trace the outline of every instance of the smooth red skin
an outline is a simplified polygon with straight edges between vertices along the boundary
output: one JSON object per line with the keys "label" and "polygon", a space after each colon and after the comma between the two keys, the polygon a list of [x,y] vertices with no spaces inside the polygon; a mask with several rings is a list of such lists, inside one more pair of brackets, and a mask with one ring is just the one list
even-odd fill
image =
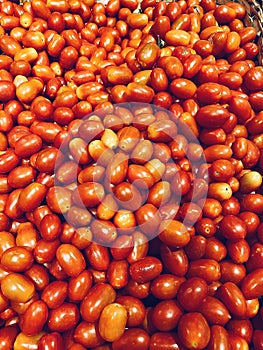
{"label": "smooth red skin", "polygon": [[246,263],[249,258],[250,254],[250,247],[247,241],[242,239],[236,242],[228,241],[226,245],[227,245],[227,250],[229,255],[233,262],[234,262],[238,264],[242,264]]}
{"label": "smooth red skin", "polygon": [[33,262],[33,258],[32,253],[25,248],[21,247],[11,247],[4,251],[1,258],[1,264],[13,272],[23,272],[29,268],[30,268]]}
{"label": "smooth red skin", "polygon": [[98,320],[101,313],[104,307],[109,304],[114,302],[116,298],[116,293],[110,284],[102,283],[98,283],[91,288],[86,296],[80,305],[80,312],[83,319],[88,322],[95,322]]}
{"label": "smooth red skin", "polygon": [[248,349],[249,347],[249,345],[245,339],[239,335],[233,332],[229,331],[228,331],[230,346],[231,349]]}
{"label": "smooth red skin", "polygon": [[53,309],[58,307],[62,305],[64,302],[67,296],[68,290],[68,286],[67,282],[63,281],[55,281],[50,283],[50,284],[46,286],[42,293],[41,298],[47,305],[49,309]]}
{"label": "smooth red skin", "polygon": [[123,235],[118,237],[117,238],[115,241],[114,247],[111,247],[110,250],[111,254],[115,260],[121,260],[127,258],[128,256],[131,252],[133,248],[132,246],[133,242],[132,237],[127,235]]}
{"label": "smooth red skin", "polygon": [[263,245],[260,243],[256,242],[251,246],[250,255],[246,265],[247,270],[250,272],[254,270],[259,268],[263,268]]}
{"label": "smooth red skin", "polygon": [[170,332],[156,332],[151,336],[151,340],[149,350],[183,350],[185,349],[181,344],[176,333]]}
{"label": "smooth red skin", "polygon": [[32,211],[38,207],[42,202],[47,192],[47,188],[46,186],[39,183],[32,183],[27,186],[27,187],[23,188],[20,195],[18,200],[18,204],[21,210],[28,212]]}
{"label": "smooth red skin", "polygon": [[207,295],[208,293],[208,288],[207,284],[205,280],[199,277],[192,277],[187,280],[180,285],[177,295],[177,299],[183,309],[189,312],[196,311],[203,300]]}
{"label": "smooth red skin", "polygon": [[131,278],[128,282],[128,283],[125,288],[125,291],[130,295],[134,297],[139,299],[143,299],[148,297],[150,293],[150,282],[143,283],[139,283],[135,281],[132,279]]}
{"label": "smooth red skin", "polygon": [[149,281],[155,278],[159,275],[161,274],[163,268],[162,266],[162,262],[157,258],[149,256],[146,257],[141,259],[131,265],[129,270],[131,277],[132,278],[136,281],[140,283],[144,283]]}
{"label": "smooth red skin", "polygon": [[185,252],[186,253],[188,258],[192,260],[201,259],[204,255],[206,250],[206,246],[207,242],[206,243],[206,238],[200,235],[196,235],[191,237],[190,241],[186,247],[184,248]]}
{"label": "smooth red skin", "polygon": [[188,263],[188,258],[184,250],[182,249],[173,249],[169,247],[164,244],[162,244],[160,250],[162,260],[164,264],[164,267],[171,273],[177,276],[182,277],[187,273],[188,267],[189,261]]}
{"label": "smooth red skin", "polygon": [[103,344],[105,342],[102,338],[99,333],[97,321],[96,323],[92,322],[93,323],[83,321],[78,324],[78,325],[74,331],[73,329],[74,335],[74,340],[78,343],[79,343],[86,347],[90,348],[91,347],[96,347]]}
{"label": "smooth red skin", "polygon": [[231,318],[230,314],[228,310],[222,302],[218,299],[212,296],[207,295],[206,299],[205,297],[199,306],[198,309],[199,313],[200,312],[204,315],[207,320],[209,324],[216,324],[224,326],[230,319]]}
{"label": "smooth red skin", "polygon": [[173,274],[160,274],[162,275],[156,277],[151,283],[151,293],[157,298],[163,300],[171,299],[175,298],[177,294],[180,287],[185,280],[185,278],[172,275]]}
{"label": "smooth red skin", "polygon": [[129,275],[128,270],[129,266],[126,260],[122,260],[116,261],[112,260],[107,271],[107,277],[109,282],[115,289],[119,289],[124,288],[127,284],[129,279]]}
{"label": "smooth red skin", "polygon": [[248,274],[246,276],[242,281],[241,285],[241,289],[246,299],[251,299],[260,297],[263,293],[263,268],[259,268],[259,269],[254,270]]}
{"label": "smooth red skin", "polygon": [[231,314],[235,316],[242,317],[246,314],[246,304],[245,297],[241,290],[237,285],[232,282],[227,282],[220,286],[218,290],[218,295],[219,299],[223,302],[228,309]]}
{"label": "smooth red skin", "polygon": [[[229,117],[229,113],[226,109],[222,107],[218,107],[217,105],[208,105],[210,106],[205,106],[200,108],[197,113],[196,118],[196,120],[199,125],[203,127],[208,127],[213,128],[222,127]],[[208,115],[210,116],[208,119]]]}
{"label": "smooth red skin", "polygon": [[229,349],[230,346],[228,338],[228,333],[226,329],[222,326],[218,325],[212,325],[210,328],[211,334],[209,343],[207,348],[208,350],[212,350]]}
{"label": "smooth red skin", "polygon": [[220,221],[219,226],[219,228],[222,235],[226,238],[233,241],[236,241],[240,239],[244,239],[246,235],[246,226],[243,220],[233,215],[227,215]]}
{"label": "smooth red skin", "polygon": [[131,350],[145,350],[149,349],[150,342],[150,338],[146,331],[142,329],[138,328],[130,328],[132,329],[127,329],[121,337],[117,340],[112,343],[112,349],[115,350],[120,350],[124,349],[128,347]]}
{"label": "smooth red skin", "polygon": [[137,327],[143,324],[146,312],[146,309],[142,301],[137,298],[130,296],[121,296],[116,299],[116,303],[118,303],[122,305],[126,308],[128,314],[127,325],[129,327]]}
{"label": "smooth red skin", "polygon": [[11,350],[13,349],[13,345],[15,341],[17,335],[19,331],[16,325],[12,326],[10,326],[1,328],[0,331],[0,340],[1,338],[0,349],[3,350]]}
{"label": "smooth red skin", "polygon": [[85,270],[76,277],[71,277],[69,281],[68,288],[68,296],[70,300],[75,302],[82,301],[90,289],[92,285],[92,275],[90,271],[86,270]]}
{"label": "smooth red skin", "polygon": [[260,224],[260,220],[258,216],[254,213],[250,211],[247,211],[240,213],[239,216],[245,223],[247,227],[247,233],[246,237],[250,237],[252,236],[256,233],[258,228]]}
{"label": "smooth red skin", "polygon": [[45,240],[50,241],[57,239],[59,237],[61,230],[61,222],[58,216],[50,213],[44,216],[40,223],[40,231],[41,235]]}
{"label": "smooth red skin", "polygon": [[86,266],[86,262],[82,253],[80,250],[71,244],[63,244],[58,247],[58,248],[56,252],[56,256],[59,263],[65,272],[70,276],[75,277],[79,274],[84,270]]}
{"label": "smooth red skin", "polygon": [[25,272],[26,276],[28,276],[33,282],[36,288],[36,290],[43,290],[49,283],[50,278],[47,270],[44,266],[36,264],[33,264],[30,269]]}
{"label": "smooth red skin", "polygon": [[240,319],[232,319],[228,322],[227,326],[227,330],[241,336],[242,337],[249,343],[251,342],[253,333],[253,326],[250,320],[248,319],[238,320]]}
{"label": "smooth red skin", "polygon": [[77,306],[77,305],[69,303],[65,303],[63,304],[57,308],[51,310],[49,314],[48,325],[49,329],[53,331],[64,332],[75,327],[77,324],[79,320],[79,310]]}
{"label": "smooth red skin", "polygon": [[51,332],[53,333],[46,334],[41,337],[38,343],[38,349],[41,350],[63,350],[64,346],[63,344],[63,340],[60,334],[56,332]]}
{"label": "smooth red skin", "polygon": [[38,334],[43,328],[45,324],[48,319],[48,308],[46,304],[41,300],[38,300],[29,305],[29,306],[23,315],[22,314],[21,322],[20,326],[23,333],[27,335],[32,336]]}
{"label": "smooth red skin", "polygon": [[201,349],[205,348],[208,344],[210,337],[210,329],[206,320],[201,313],[195,312],[187,313],[182,316],[179,322],[178,327],[178,334],[179,338],[184,346],[191,349],[191,348],[196,349]]}
{"label": "smooth red skin", "polygon": [[242,264],[237,264],[232,262],[231,260],[226,259],[220,262],[221,277],[220,279],[222,283],[228,282],[232,282],[238,284],[240,283],[242,279],[246,276],[246,269],[244,265]]}
{"label": "smooth red skin", "polygon": [[181,308],[175,300],[164,300],[160,302],[153,308],[152,312],[151,317],[153,324],[157,329],[157,330],[167,332],[165,331],[170,331],[176,327],[180,319],[183,314],[183,312]]}
{"label": "smooth red skin", "polygon": [[221,275],[220,272],[220,268],[219,263],[212,259],[197,259],[199,260],[194,260],[190,262],[188,272],[188,277],[201,277],[207,281],[205,282],[211,283],[211,282],[219,280]]}
{"label": "smooth red skin", "polygon": [[36,261],[42,264],[49,262],[50,262],[55,258],[57,247],[58,249],[59,244],[60,244],[58,240],[57,240],[50,242],[49,242],[42,239],[38,241],[33,251],[34,257]]}
{"label": "smooth red skin", "polygon": [[60,280],[65,280],[69,277],[68,276],[62,268],[57,259],[55,258],[51,263],[49,266],[49,271],[52,276],[57,280],[62,281]]}
{"label": "smooth red skin", "polygon": [[97,269],[95,270],[105,271],[109,268],[110,260],[109,251],[107,247],[100,245],[94,242],[92,242],[85,250],[85,254],[88,261],[92,268]]}
{"label": "smooth red skin", "polygon": [[206,249],[205,251],[204,258],[213,259],[219,262],[220,261],[225,258],[227,254],[227,250],[225,246],[221,241],[214,237],[208,237],[206,241]]}

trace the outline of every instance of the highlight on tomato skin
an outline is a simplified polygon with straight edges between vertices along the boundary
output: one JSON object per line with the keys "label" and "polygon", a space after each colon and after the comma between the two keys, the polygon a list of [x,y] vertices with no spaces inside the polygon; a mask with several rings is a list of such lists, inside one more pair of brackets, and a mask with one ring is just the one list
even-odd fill
{"label": "highlight on tomato skin", "polygon": [[94,349],[100,350],[229,349],[262,349],[263,242],[262,227],[263,198],[262,193],[263,137],[263,70],[260,53],[261,48],[254,10],[250,24],[251,4],[226,1],[217,5],[215,0],[181,0],[174,2],[151,0],[49,0],[14,1],[1,0],[0,10],[0,336],[3,349],[77,350]]}

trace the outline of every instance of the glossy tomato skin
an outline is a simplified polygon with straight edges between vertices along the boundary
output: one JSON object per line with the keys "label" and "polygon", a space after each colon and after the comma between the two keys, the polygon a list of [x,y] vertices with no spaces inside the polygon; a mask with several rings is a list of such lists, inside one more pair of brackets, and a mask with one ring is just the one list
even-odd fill
{"label": "glossy tomato skin", "polygon": [[220,348],[228,349],[230,346],[228,337],[228,333],[226,329],[222,326],[218,325],[212,325],[210,329],[211,331],[211,335],[210,340],[208,346],[208,350],[213,350],[222,349]]}
{"label": "glossy tomato skin", "polygon": [[126,323],[128,327],[136,327],[141,325],[142,324],[146,314],[146,309],[142,301],[137,298],[130,296],[121,296],[116,299],[116,303],[120,304],[126,308],[127,312],[127,323]]}
{"label": "glossy tomato skin", "polygon": [[185,276],[188,270],[189,263],[188,258],[184,250],[182,249],[173,249],[168,246],[164,244],[162,244],[160,249],[162,260],[164,263],[164,265],[169,272],[177,276],[181,277]]}
{"label": "glossy tomato skin", "polygon": [[48,308],[46,304],[42,301],[38,300],[34,302],[27,308],[21,319],[21,328],[23,332],[24,333],[28,335],[35,335],[39,333],[43,328],[45,324],[48,319]]}
{"label": "glossy tomato skin", "polygon": [[53,308],[49,314],[48,323],[48,325],[49,329],[53,331],[62,332],[66,331],[76,326],[79,320],[79,312],[78,308],[75,304],[69,303],[63,303],[62,305],[54,309]]}
{"label": "glossy tomato skin", "polygon": [[156,277],[151,283],[151,292],[156,298],[165,300],[168,299],[173,299],[177,294],[180,287],[185,280],[185,278],[172,275],[173,274],[160,274],[162,275]]}
{"label": "glossy tomato skin", "polygon": [[41,298],[47,305],[50,309],[52,309],[61,306],[65,300],[67,296],[67,292],[68,286],[67,282],[63,281],[54,281],[45,287],[45,288],[42,293]]}
{"label": "glossy tomato skin", "polygon": [[56,332],[51,332],[53,333],[45,334],[39,339],[38,346],[40,350],[45,350],[46,348],[50,348],[50,350],[56,350],[54,349],[61,350],[63,349],[63,342],[62,338],[60,334]]}
{"label": "glossy tomato skin", "polygon": [[[114,302],[116,298],[116,292],[110,284],[102,283],[98,283],[92,287],[84,299],[81,303],[80,308],[80,312],[83,319],[88,322],[96,322],[99,318],[101,313],[105,306],[109,304]],[[96,299],[96,304],[95,302]]]}
{"label": "glossy tomato skin", "polygon": [[75,341],[83,347],[85,348],[88,347],[96,347],[101,345],[105,342],[103,338],[100,336],[98,328],[98,323],[92,323],[84,321],[81,321],[77,326],[75,330],[74,331],[71,342],[73,343],[73,339]]}
{"label": "glossy tomato skin", "polygon": [[262,267],[251,272],[242,280],[241,289],[244,295],[247,299],[251,299],[256,298],[260,296],[262,292],[263,284],[262,274],[263,270]]}
{"label": "glossy tomato skin", "polygon": [[241,317],[245,315],[246,311],[246,303],[244,294],[242,292],[238,286],[232,282],[227,282],[220,286],[218,291],[218,295],[220,299],[225,305],[232,314],[236,316]]}
{"label": "glossy tomato skin", "polygon": [[16,337],[18,333],[18,328],[14,325],[15,326],[10,326],[2,328],[1,328],[0,332],[1,340],[1,345],[2,349],[10,350],[13,349],[13,345],[15,341]]}
{"label": "glossy tomato skin", "polygon": [[[199,308],[198,307],[202,301],[207,295],[208,291],[208,287],[206,282],[204,279],[197,277],[192,277],[187,280],[180,285],[177,295],[177,298],[181,306],[186,310],[190,312],[195,311]],[[189,297],[191,294],[191,298]]]}
{"label": "glossy tomato skin", "polygon": [[120,350],[128,346],[132,350],[147,350],[149,347],[150,342],[150,338],[146,331],[142,329],[138,328],[133,328],[125,330],[124,334],[117,340],[112,343],[112,349],[115,350]]}
{"label": "glossy tomato skin", "polygon": [[253,326],[250,320],[246,319],[243,320],[233,319],[231,320],[230,320],[227,326],[227,328],[229,331],[237,334],[244,338],[247,342],[248,343],[250,343],[252,339],[253,331]]}
{"label": "glossy tomato skin", "polygon": [[148,349],[153,350],[166,350],[171,349],[175,350],[184,349],[181,344],[176,333],[174,332],[155,332],[151,337],[150,348]]}
{"label": "glossy tomato skin", "polygon": [[197,312],[190,312],[192,313],[187,313],[182,316],[179,322],[178,327],[178,336],[182,343],[186,348],[193,349],[201,349],[205,348],[208,344],[210,339],[210,328],[206,320],[201,313]]}
{"label": "glossy tomato skin", "polygon": [[131,277],[136,281],[140,283],[148,282],[158,276],[162,271],[162,265],[161,261],[157,258],[148,256],[139,260],[131,265],[129,270],[130,272]]}
{"label": "glossy tomato skin", "polygon": [[207,295],[202,301],[199,306],[198,311],[202,313],[205,317],[207,320],[209,324],[216,324],[224,326],[229,320],[230,320],[231,316],[228,310],[222,302],[213,296]]}
{"label": "glossy tomato skin", "polygon": [[120,304],[116,303],[112,303],[105,306],[100,316],[99,321],[99,332],[103,339],[109,342],[113,342],[115,340],[119,339],[124,333],[127,320],[127,311],[125,307]]}

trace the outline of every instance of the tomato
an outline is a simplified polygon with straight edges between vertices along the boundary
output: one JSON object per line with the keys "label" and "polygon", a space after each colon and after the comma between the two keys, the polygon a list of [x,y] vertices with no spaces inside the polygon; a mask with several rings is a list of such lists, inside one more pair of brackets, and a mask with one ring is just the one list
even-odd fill
{"label": "tomato", "polygon": [[159,225],[159,230],[160,232],[158,236],[162,242],[170,246],[175,247],[182,247],[188,244],[190,240],[190,235],[187,229],[183,224],[176,220],[162,220],[160,227]]}
{"label": "tomato", "polygon": [[15,273],[11,273],[5,277],[1,282],[1,287],[3,295],[7,297],[8,299],[20,302],[26,302],[31,299],[35,291],[35,288],[33,282],[28,278],[20,274]]}
{"label": "tomato", "polygon": [[78,324],[78,325],[75,330],[71,341],[73,344],[73,338],[81,347],[82,345],[81,350],[85,347],[96,347],[102,345],[104,342],[103,338],[100,336],[97,323],[91,323],[83,321]]}
{"label": "tomato", "polygon": [[[190,312],[195,311],[196,311],[199,305],[206,296],[207,296],[208,290],[207,284],[205,280],[201,278],[197,277],[192,277],[187,280],[180,285],[177,295],[177,299],[181,306],[181,307]],[[189,295],[191,295],[191,298],[189,298]]]}
{"label": "tomato", "polygon": [[208,349],[211,350],[219,349],[220,347],[225,348],[229,348],[229,344],[228,333],[226,329],[222,326],[218,325],[213,325],[210,327],[211,335],[210,340],[208,345]]}
{"label": "tomato", "polygon": [[13,345],[15,341],[16,337],[18,333],[17,327],[14,324],[13,326],[9,326],[7,327],[1,328],[0,332],[0,336],[2,340],[1,346],[2,344],[2,349],[10,350],[13,349]]}
{"label": "tomato", "polygon": [[228,309],[233,315],[241,317],[245,315],[246,309],[245,297],[243,293],[237,285],[232,282],[225,282],[220,288],[219,286],[218,294],[220,299],[221,299]]}
{"label": "tomato", "polygon": [[210,324],[216,324],[224,326],[231,318],[231,316],[227,308],[221,301],[216,298],[212,296],[207,295],[202,301],[198,308],[197,307],[197,311],[201,312],[206,319],[209,323]]}
{"label": "tomato", "polygon": [[59,263],[65,272],[70,276],[71,276],[75,277],[85,269],[86,263],[82,254],[75,246],[68,244],[63,244],[58,247],[58,248],[56,252],[56,256],[58,260]]}
{"label": "tomato", "polygon": [[[80,308],[80,312],[83,319],[88,322],[96,322],[99,318],[101,313],[105,306],[114,302],[116,297],[116,293],[112,286],[108,284],[102,283],[98,283],[90,289],[88,293],[81,303]],[[94,302],[96,299],[96,303]]]}
{"label": "tomato", "polygon": [[164,244],[162,244],[160,250],[162,260],[164,265],[169,272],[179,277],[182,277],[187,273],[189,264],[188,257],[183,249],[173,248],[173,249],[168,246]]}
{"label": "tomato", "polygon": [[85,250],[85,255],[91,267],[100,271],[105,271],[108,269],[110,262],[110,258],[108,248],[95,242],[91,242]]}
{"label": "tomato", "polygon": [[153,279],[159,275],[162,271],[162,264],[160,260],[154,257],[152,257],[148,256],[139,260],[131,265],[129,271],[131,276],[136,282],[143,283],[147,282]]}
{"label": "tomato", "polygon": [[174,328],[175,328],[183,313],[180,307],[176,301],[170,300],[165,300],[160,302],[153,308],[151,316],[153,324],[158,330],[163,331],[170,331]]}
{"label": "tomato", "polygon": [[179,338],[184,346],[190,349],[201,349],[205,348],[208,344],[210,339],[210,329],[208,324],[206,320],[202,314],[197,312],[190,312],[185,314],[180,318],[178,326],[178,334]]}
{"label": "tomato", "polygon": [[128,281],[128,263],[124,260],[119,260],[117,261],[112,261],[109,266],[108,268],[107,275],[109,283],[116,289],[120,289],[125,287],[127,285]]}
{"label": "tomato", "polygon": [[240,239],[244,239],[246,235],[246,225],[243,220],[238,218],[233,215],[226,215],[220,222],[219,224],[219,228],[222,235],[226,238],[233,241],[236,241]]}
{"label": "tomato", "polygon": [[29,306],[25,312],[22,317],[21,324],[21,328],[24,334],[29,335],[35,335],[39,333],[43,328],[48,318],[48,308],[46,304],[42,301],[38,300],[29,305]]}
{"label": "tomato", "polygon": [[112,349],[115,350],[120,350],[124,347],[128,346],[132,350],[146,350],[149,348],[150,342],[150,338],[146,331],[142,329],[138,328],[133,328],[125,330],[124,334],[117,340],[115,340],[112,344]]}
{"label": "tomato", "polygon": [[185,280],[183,277],[178,277],[171,274],[163,274],[161,275],[156,277],[151,283],[151,292],[156,298],[161,299],[167,300],[168,299],[173,299],[177,294],[180,287]]}
{"label": "tomato", "polygon": [[62,350],[63,346],[63,343],[62,338],[59,333],[55,332],[51,332],[53,333],[46,334],[41,337],[38,343],[38,346],[40,350],[44,350],[46,346],[47,347],[50,347],[50,349],[55,350],[55,349],[60,350]]}
{"label": "tomato", "polygon": [[125,331],[125,327],[127,320],[127,312],[125,307],[120,304],[116,303],[111,303],[104,307],[100,316],[99,321],[99,332],[103,339],[107,341],[112,342],[120,338]]}
{"label": "tomato", "polygon": [[245,85],[249,90],[256,91],[262,90],[262,76],[263,72],[262,67],[252,67],[244,76],[244,83]]}
{"label": "tomato", "polygon": [[21,247],[11,247],[9,248],[3,252],[1,259],[1,264],[8,269],[13,272],[22,272],[30,268],[33,262],[33,258],[32,253],[25,248]]}
{"label": "tomato", "polygon": [[259,297],[260,292],[261,294],[262,283],[262,279],[261,277],[262,269],[260,268],[251,272],[242,280],[241,289],[244,295],[247,299],[251,299]]}
{"label": "tomato", "polygon": [[116,299],[116,302],[120,304],[126,308],[127,312],[127,326],[132,327],[136,327],[142,324],[144,320],[146,313],[146,309],[143,303],[137,298],[130,296],[121,296]]}
{"label": "tomato", "polygon": [[188,277],[201,277],[207,282],[211,282],[219,280],[221,275],[220,271],[220,267],[217,261],[213,259],[206,259],[202,259],[194,260],[190,262],[188,272]]}
{"label": "tomato", "polygon": [[138,48],[136,54],[138,61],[142,68],[147,69],[152,68],[153,66],[156,62],[160,54],[160,51],[159,46],[153,43],[148,43]]}
{"label": "tomato", "polygon": [[49,329],[53,331],[64,332],[70,329],[75,326],[78,322],[79,318],[79,311],[76,305],[71,303],[63,303],[62,305],[50,311],[48,321],[48,325]]}
{"label": "tomato", "polygon": [[62,281],[54,281],[45,287],[42,293],[41,298],[51,310],[62,305],[66,299],[67,293],[68,284],[66,282]]}

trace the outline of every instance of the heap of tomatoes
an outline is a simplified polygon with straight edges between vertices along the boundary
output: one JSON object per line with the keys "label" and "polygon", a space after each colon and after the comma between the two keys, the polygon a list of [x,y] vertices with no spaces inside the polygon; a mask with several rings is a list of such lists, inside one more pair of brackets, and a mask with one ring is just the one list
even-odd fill
{"label": "heap of tomatoes", "polygon": [[262,168],[263,164],[263,68],[260,64],[257,29],[244,24],[247,14],[244,5],[234,2],[218,5],[215,0],[180,0],[173,2],[150,0],[110,0],[105,4],[89,0],[34,0],[20,4],[7,0],[0,0],[0,308],[0,349],[79,350],[155,350],[196,349],[263,350],[263,222]]}

